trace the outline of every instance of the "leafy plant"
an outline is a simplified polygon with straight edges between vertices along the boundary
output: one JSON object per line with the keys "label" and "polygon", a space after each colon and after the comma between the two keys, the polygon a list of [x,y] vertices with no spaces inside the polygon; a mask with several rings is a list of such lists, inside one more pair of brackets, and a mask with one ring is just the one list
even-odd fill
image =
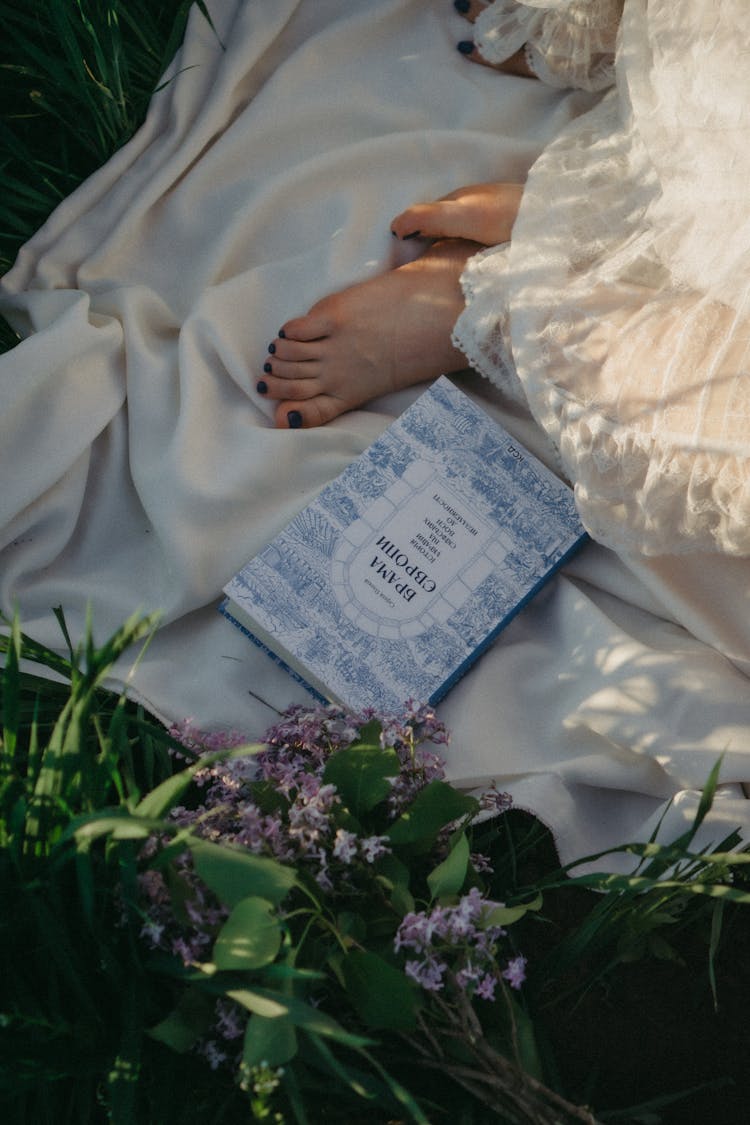
{"label": "leafy plant", "polygon": [[[6,967],[0,1001],[0,1097],[5,1120],[55,1125],[76,1124],[99,1120],[106,1101],[114,1121],[131,1123],[138,1095],[144,1027],[159,1004],[158,986],[145,974],[137,933],[122,923],[121,889],[135,879],[135,848],[123,844],[115,855],[72,849],[65,837],[72,819],[106,804],[128,808],[170,772],[169,735],[137,706],[101,686],[114,659],[148,636],[153,621],[132,619],[101,647],[94,646],[90,631],[83,644],[66,658],[22,635],[16,621],[0,641],[6,663],[0,681],[2,740],[0,747],[0,954]],[[29,660],[46,668],[46,678],[21,670]]]}
{"label": "leafy plant", "polygon": [[[513,1077],[505,1094],[512,1108],[515,1085],[524,1090],[521,1100],[544,1102],[540,1087],[530,1094],[519,1063],[533,1054],[530,1024],[523,1042],[515,1030],[521,1014],[506,985],[521,986],[524,958],[501,952],[509,924],[524,915],[525,905],[509,910],[484,896],[465,830],[480,805],[443,782],[441,762],[420,743],[445,737],[432,713],[419,709],[399,720],[381,722],[336,710],[292,711],[267,735],[268,747],[220,749],[162,784],[126,817],[102,812],[71,828],[80,848],[105,832],[113,841],[142,835],[147,868],[139,878],[143,897],[131,905],[146,912],[143,932],[157,951],[177,953],[181,964],[171,970],[181,982],[174,1009],[151,1033],[178,1051],[197,1047],[217,1066],[228,1061],[245,1085],[260,1065],[285,1068],[281,1084],[287,1107],[302,1121],[308,1070],[325,1070],[353,1094],[408,1113],[412,1121],[427,1122],[424,1110],[391,1070],[390,1052],[377,1037],[384,1031],[409,1039],[429,1067],[438,1038],[446,1074],[479,1057],[462,1039],[467,1017],[482,1026],[471,1002],[483,1000],[484,1018],[504,1056],[492,1052],[493,1074],[499,1057]],[[201,786],[199,803],[190,809],[180,804],[157,825],[153,820],[182,798],[190,782]],[[205,743],[187,731],[189,749],[206,749]],[[490,1066],[485,1043],[483,1065]]]}
{"label": "leafy plant", "polygon": [[[695,823],[680,841],[628,846],[635,863],[632,875],[576,874],[559,869],[546,832],[492,790],[483,798],[494,817],[477,822],[478,803],[446,785],[434,746],[445,734],[432,715],[418,708],[397,720],[332,711],[288,712],[259,746],[244,746],[239,735],[201,735],[185,725],[167,732],[133,704],[102,689],[111,662],[146,639],[153,622],[131,620],[100,648],[88,637],[64,657],[31,641],[11,622],[4,640],[0,766],[0,953],[13,970],[4,982],[0,1014],[0,1099],[11,1121],[61,1124],[102,1120],[157,1125],[203,1121],[363,1122],[456,1120],[464,1123],[595,1120],[580,1101],[609,1105],[594,1081],[577,1103],[564,1095],[552,1042],[561,1012],[595,1011],[639,963],[678,967],[702,933],[705,976],[718,998],[717,963],[721,935],[749,900],[743,850],[691,853],[695,832],[710,807],[719,767],[710,778]],[[690,1085],[625,1110],[601,1109],[599,1120],[660,1120],[673,1100],[701,1095]],[[20,670],[32,661],[45,667],[44,678]]]}

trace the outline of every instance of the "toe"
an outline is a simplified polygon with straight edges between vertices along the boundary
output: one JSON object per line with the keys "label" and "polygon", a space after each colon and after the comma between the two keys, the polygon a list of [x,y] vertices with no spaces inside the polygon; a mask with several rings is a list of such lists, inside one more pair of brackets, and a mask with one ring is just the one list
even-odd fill
{"label": "toe", "polygon": [[[280,337],[289,341],[310,342],[327,337],[333,330],[334,325],[331,319],[322,312],[317,312],[313,310],[305,316],[292,319],[286,322],[280,330]],[[273,342],[278,345],[279,339]]]}
{"label": "toe", "polygon": [[438,200],[430,203],[414,205],[395,219],[391,228],[401,239],[413,237],[408,231],[416,230],[422,237],[433,239],[472,237],[462,210],[449,200]]}
{"label": "toe", "polygon": [[293,400],[288,399],[280,403],[276,410],[275,419],[277,428],[287,429],[314,428],[325,424],[344,412],[347,408],[341,400],[329,395],[318,395],[314,398]]}
{"label": "toe", "polygon": [[280,381],[295,380],[302,381],[317,378],[321,372],[321,365],[316,361],[312,360],[304,362],[287,361],[276,356],[271,356],[263,366],[262,373],[259,377],[269,384],[275,379]]}
{"label": "toe", "polygon": [[276,377],[265,373],[262,378],[256,384],[256,388],[263,397],[272,400],[283,400],[292,399],[307,400],[320,393],[320,387],[318,382],[315,378],[305,379],[299,379]]}
{"label": "toe", "polygon": [[431,204],[415,204],[394,218],[391,224],[391,232],[401,240],[416,238],[423,234],[430,234],[426,229]]}
{"label": "toe", "polygon": [[270,358],[270,362],[274,363],[281,361],[292,363],[305,363],[319,358],[320,350],[318,340],[303,342],[293,339],[289,339],[285,337],[273,341],[274,351]]}

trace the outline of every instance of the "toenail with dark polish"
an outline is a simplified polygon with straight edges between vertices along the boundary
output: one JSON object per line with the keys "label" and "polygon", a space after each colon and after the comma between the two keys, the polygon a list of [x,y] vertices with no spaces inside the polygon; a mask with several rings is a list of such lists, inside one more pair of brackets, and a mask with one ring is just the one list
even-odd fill
{"label": "toenail with dark polish", "polygon": [[268,353],[272,354],[272,355],[276,353],[276,348],[274,343],[270,343],[268,346]]}
{"label": "toenail with dark polish", "polygon": [[470,0],[454,0],[454,7],[460,14],[465,14],[469,11],[470,7]]}
{"label": "toenail with dark polish", "polygon": [[263,380],[259,380],[256,385],[256,389],[259,394],[264,395],[266,394],[268,390],[267,383]]}
{"label": "toenail with dark polish", "polygon": [[284,328],[280,328],[277,334],[279,338],[284,339],[286,338],[286,335],[283,329]]}
{"label": "toenail with dark polish", "polygon": [[473,53],[475,45],[474,45],[473,41],[465,41],[458,42],[457,46],[457,50],[464,55],[468,55]]}
{"label": "toenail with dark polish", "polygon": [[301,428],[303,421],[302,416],[299,411],[295,410],[287,412],[287,419],[289,428],[294,429]]}
{"label": "toenail with dark polish", "polygon": [[403,236],[403,240],[413,239],[420,236],[421,232],[420,230],[417,230]]}
{"label": "toenail with dark polish", "polygon": [[272,372],[272,366],[270,362],[266,362],[263,366],[263,371],[267,374],[271,374]]}

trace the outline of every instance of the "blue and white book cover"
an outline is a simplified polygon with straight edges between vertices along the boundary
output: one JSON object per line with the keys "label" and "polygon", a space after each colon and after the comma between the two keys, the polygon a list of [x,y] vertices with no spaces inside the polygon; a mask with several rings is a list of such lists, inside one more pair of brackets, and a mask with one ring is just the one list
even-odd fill
{"label": "blue and white book cover", "polygon": [[228,616],[237,607],[281,660],[294,663],[325,687],[329,696],[354,708],[398,709],[407,699],[436,703],[534,593],[585,538],[570,490],[444,376],[424,394],[277,536],[270,545],[244,567],[226,587]]}

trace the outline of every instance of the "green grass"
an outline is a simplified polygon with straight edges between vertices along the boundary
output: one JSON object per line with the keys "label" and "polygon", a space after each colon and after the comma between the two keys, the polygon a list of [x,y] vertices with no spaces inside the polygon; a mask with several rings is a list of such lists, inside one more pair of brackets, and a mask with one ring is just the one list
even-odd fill
{"label": "green grass", "polygon": [[[0,0],[0,106],[0,274],[10,267],[21,245],[40,227],[54,208],[131,137],[142,121],[151,96],[183,36],[191,0],[47,0],[42,4],[29,4],[27,0]],[[0,345],[3,351],[18,342],[14,332],[3,322]]]}
{"label": "green grass", "polygon": [[[6,656],[0,683],[0,960],[6,968],[0,990],[0,1119],[16,1125],[198,1125],[272,1120],[221,1072],[212,1072],[204,1061],[168,1049],[151,1034],[186,991],[185,973],[140,940],[141,913],[136,888],[140,818],[147,831],[172,802],[187,799],[167,751],[174,741],[139,706],[101,687],[113,659],[148,636],[151,623],[133,619],[98,649],[89,640],[65,658],[34,643],[14,625],[0,645]],[[507,902],[543,900],[512,925],[514,940],[529,958],[529,975],[517,1016],[518,1049],[542,1093],[531,1117],[500,1112],[514,1081],[495,1038],[467,1040],[441,1059],[432,1051],[436,1034],[379,1033],[368,1057],[418,1100],[433,1125],[584,1121],[583,1105],[594,1105],[597,1121],[652,1125],[711,1119],[713,1125],[735,1125],[742,1117],[748,1037],[746,1011],[750,994],[749,855],[690,856],[691,834],[668,848],[655,843],[630,849],[643,860],[637,875],[570,878],[560,869],[550,835],[532,816],[513,811],[475,828],[471,846],[492,858],[491,895]],[[286,1068],[294,1082],[278,1103],[285,1125],[380,1125],[417,1119],[394,1105],[388,1086],[339,1048],[335,1057],[326,1046],[322,1055],[306,1046]],[[327,1013],[356,1035],[363,1032],[344,1009]],[[26,661],[57,674],[58,682],[20,670]],[[374,1103],[363,1106],[356,1087],[378,1091]],[[701,814],[709,809],[714,778],[709,779]],[[550,1112],[553,1097],[564,1098],[568,1108]]]}

